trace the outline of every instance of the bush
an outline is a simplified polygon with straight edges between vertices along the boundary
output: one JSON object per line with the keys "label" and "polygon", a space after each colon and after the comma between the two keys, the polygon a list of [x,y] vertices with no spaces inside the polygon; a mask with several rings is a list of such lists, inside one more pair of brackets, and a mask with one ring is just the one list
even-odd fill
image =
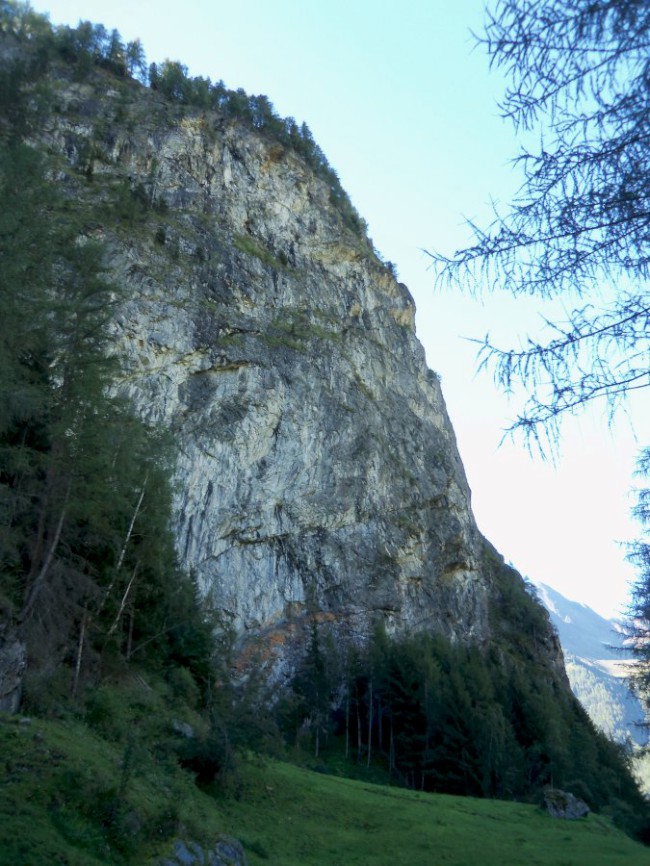
{"label": "bush", "polygon": [[174,696],[178,702],[185,704],[193,709],[197,708],[201,700],[201,691],[194,678],[190,670],[184,667],[172,667],[167,674],[167,681]]}
{"label": "bush", "polygon": [[53,671],[33,669],[27,672],[23,685],[22,712],[46,718],[53,718],[65,716],[70,712],[70,701],[72,682],[72,672],[69,668],[60,667]]}

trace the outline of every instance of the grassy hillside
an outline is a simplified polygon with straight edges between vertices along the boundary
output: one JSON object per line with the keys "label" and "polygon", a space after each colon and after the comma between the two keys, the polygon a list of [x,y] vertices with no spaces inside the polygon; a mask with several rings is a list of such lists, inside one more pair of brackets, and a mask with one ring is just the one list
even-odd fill
{"label": "grassy hillside", "polygon": [[[246,773],[245,798],[225,811],[229,829],[245,842],[257,842],[267,862],[293,866],[336,866],[406,864],[410,866],[431,866],[433,862],[450,866],[505,866],[509,864],[556,864],[560,866],[632,864],[648,864],[648,850],[617,832],[605,818],[591,815],[584,823],[557,822],[535,806],[413,792],[314,773],[280,763],[267,766],[264,771],[249,767]],[[254,852],[249,856],[252,864],[266,862]]]}
{"label": "grassy hillside", "polygon": [[[128,717],[129,736],[119,731],[119,713],[102,711],[110,697],[104,696],[89,715],[93,726],[78,718],[51,721],[0,716],[0,864],[25,866],[127,864],[153,864],[170,849],[173,838],[193,839],[209,846],[224,831],[242,840],[250,865],[275,864],[286,866],[380,866],[445,864],[449,866],[540,864],[547,866],[606,866],[647,864],[649,852],[614,828],[605,816],[592,815],[582,822],[553,821],[535,806],[406,791],[314,772],[285,763],[250,760],[232,775],[225,794],[223,779],[217,793],[197,788],[191,775],[179,768],[177,757],[184,738],[173,730],[174,713],[157,692],[135,685]],[[160,737],[154,749],[146,742],[154,727]],[[141,719],[132,714],[137,703]]]}

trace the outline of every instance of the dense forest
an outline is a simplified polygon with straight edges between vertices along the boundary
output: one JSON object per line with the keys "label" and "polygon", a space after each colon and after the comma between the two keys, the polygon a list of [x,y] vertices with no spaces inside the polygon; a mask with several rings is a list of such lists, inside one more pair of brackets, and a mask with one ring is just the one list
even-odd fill
{"label": "dense forest", "polygon": [[[174,760],[202,785],[237,780],[237,754],[247,750],[291,756],[324,770],[371,777],[420,790],[534,801],[547,784],[566,787],[637,834],[643,834],[647,809],[629,772],[625,752],[598,733],[568,691],[535,661],[536,633],[546,631],[545,615],[519,578],[486,548],[486,565],[500,589],[500,607],[492,612],[493,641],[489,647],[461,646],[427,633],[391,640],[379,624],[368,646],[341,646],[314,612],[307,618],[304,659],[278,698],[258,677],[232,677],[233,638],[176,560],[171,524],[175,443],[142,422],[127,399],[113,390],[120,362],[111,352],[111,319],[122,292],[107,272],[105,249],[94,238],[93,226],[120,213],[123,232],[151,206],[135,188],[113,203],[113,212],[72,200],[54,179],[52,155],[33,145],[33,132],[52,108],[51,90],[58,75],[69,74],[76,80],[134,78],[176,104],[212,112],[293,148],[327,184],[348,231],[364,236],[365,228],[305,124],[277,117],[269,100],[189,76],[184,65],[169,61],[148,66],[140,43],[123,44],[120,35],[84,21],[76,28],[56,27],[24,5],[1,0],[0,19],[0,289],[3,325],[0,337],[0,617],[5,635],[16,635],[27,647],[29,666],[21,711],[52,717],[81,719],[127,746],[135,735],[122,723],[133,675],[160,682],[173,707],[185,703],[200,721],[193,735],[162,751],[150,740],[139,745],[161,761]],[[92,185],[79,162],[79,182]]]}

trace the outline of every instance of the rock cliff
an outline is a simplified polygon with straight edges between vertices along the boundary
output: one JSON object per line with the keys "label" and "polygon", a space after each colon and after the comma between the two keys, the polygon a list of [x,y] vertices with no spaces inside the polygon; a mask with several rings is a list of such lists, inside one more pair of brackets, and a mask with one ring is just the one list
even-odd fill
{"label": "rock cliff", "polygon": [[[134,399],[146,420],[171,430],[180,450],[176,473],[176,532],[179,557],[241,636],[263,636],[280,645],[308,614],[316,614],[354,638],[363,638],[379,614],[391,632],[427,628],[458,639],[487,643],[494,630],[494,612],[500,597],[471,508],[470,493],[437,377],[428,368],[414,329],[414,305],[408,291],[336,205],[325,182],[295,152],[241,121],[172,104],[132,81],[97,76],[80,84],[63,75],[58,82],[53,110],[36,136],[58,160],[57,177],[75,199],[93,206],[95,218],[86,232],[106,242],[110,275],[122,291],[114,326],[114,345],[124,364],[120,386]],[[540,637],[548,664],[562,669],[557,642],[550,628]]]}

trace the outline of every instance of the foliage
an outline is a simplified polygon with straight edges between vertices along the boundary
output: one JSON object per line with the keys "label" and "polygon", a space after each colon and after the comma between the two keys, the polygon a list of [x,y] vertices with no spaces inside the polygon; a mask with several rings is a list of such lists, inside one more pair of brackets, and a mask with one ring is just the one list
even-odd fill
{"label": "foliage", "polygon": [[330,647],[329,653],[322,645],[322,639],[315,616],[311,624],[306,652],[292,682],[293,700],[286,701],[283,710],[284,724],[298,728],[298,737],[302,731],[308,733],[314,744],[314,757],[319,758],[322,743],[326,744],[332,727],[331,710],[335,703],[335,693],[339,679],[335,670],[334,648]]}
{"label": "foliage", "polygon": [[12,34],[35,47],[42,62],[56,56],[77,65],[79,74],[82,78],[94,64],[120,76],[133,75],[144,81],[146,76],[146,68],[143,48],[139,40],[124,44],[117,30],[108,31],[103,25],[82,21],[74,28],[63,26],[53,27],[45,16],[34,11],[29,3],[18,0],[2,0],[0,7],[0,32]]}
{"label": "foliage", "polygon": [[[476,646],[456,645],[439,636],[420,634],[389,640],[380,628],[368,649],[341,659],[340,648],[329,647],[313,621],[305,658],[294,679],[294,702],[282,705],[282,725],[291,739],[310,735],[315,757],[325,762],[344,748],[348,761],[367,768],[379,764],[392,782],[418,790],[507,799],[537,799],[545,785],[565,787],[587,800],[593,810],[613,809],[617,819],[631,832],[644,832],[647,810],[627,767],[624,751],[599,734],[570,692],[553,681],[547,669],[535,662],[536,654],[529,643],[507,634],[500,645],[498,622],[493,625],[496,640],[489,651],[482,652]],[[538,607],[522,587],[522,596],[515,595],[523,635],[534,622]],[[342,666],[345,694],[340,688]],[[538,640],[549,630],[540,628]]]}
{"label": "foliage", "polygon": [[261,246],[251,235],[237,234],[233,238],[234,245],[237,249],[244,253],[255,257],[267,266],[279,271],[286,270],[288,263],[288,258],[282,250],[277,256],[270,251]]}
{"label": "foliage", "polygon": [[206,692],[205,707],[202,714],[206,723],[202,732],[187,741],[178,751],[181,765],[195,773],[197,784],[238,796],[240,792],[240,756],[247,753],[276,754],[281,751],[279,731],[269,708],[273,701],[273,689],[265,682],[263,665],[252,666],[247,675],[239,678],[235,674],[235,661],[233,657],[234,635],[222,627],[219,632],[218,650],[213,659],[210,685]]}
{"label": "foliage", "polygon": [[68,714],[64,720],[56,721],[33,718],[27,721],[9,717],[0,720],[0,735],[5,772],[0,800],[0,861],[5,862],[90,864],[143,862],[144,853],[178,833],[181,824],[200,841],[218,830],[216,816],[194,801],[192,814],[187,807],[195,791],[192,778],[179,769],[175,756],[184,739],[172,729],[176,712],[196,724],[200,723],[188,709],[175,706],[174,696],[162,681],[145,681],[141,674],[118,685],[105,683],[88,694],[87,702],[76,705],[85,716]]}
{"label": "foliage", "polygon": [[553,631],[548,614],[538,599],[535,587],[520,576],[518,572],[504,562],[503,557],[485,540],[483,554],[483,571],[493,588],[493,592],[489,607],[489,619],[493,645],[505,662],[518,667],[523,663],[532,665],[534,669],[539,669],[539,658],[559,657],[561,651],[558,637],[553,646]]}
{"label": "foliage", "polygon": [[[637,499],[633,513],[640,525],[641,530],[639,538],[629,547],[628,557],[637,569],[637,577],[633,592],[629,621],[631,625],[627,642],[635,661],[632,678],[632,685],[645,706],[647,719],[650,720],[650,489],[643,487],[637,491]],[[638,474],[646,483],[650,473],[650,448],[644,448],[638,460]]]}
{"label": "foliage", "polygon": [[648,184],[650,69],[646,50],[650,31],[650,7],[642,0],[545,0],[536,4],[522,0],[496,0],[480,42],[487,48],[492,66],[502,68],[510,82],[500,109],[518,130],[541,129],[538,148],[523,151],[514,162],[523,170],[524,182],[512,204],[485,229],[473,225],[474,243],[451,258],[435,254],[441,280],[507,289],[516,296],[531,295],[540,298],[577,297],[580,302],[564,321],[547,322],[552,332],[549,339],[529,338],[523,348],[500,349],[485,339],[481,359],[495,365],[495,379],[508,390],[519,380],[533,393],[513,427],[541,445],[557,440],[559,419],[593,401],[605,401],[613,413],[627,394],[648,386],[650,305],[648,298],[648,237],[650,188]]}

